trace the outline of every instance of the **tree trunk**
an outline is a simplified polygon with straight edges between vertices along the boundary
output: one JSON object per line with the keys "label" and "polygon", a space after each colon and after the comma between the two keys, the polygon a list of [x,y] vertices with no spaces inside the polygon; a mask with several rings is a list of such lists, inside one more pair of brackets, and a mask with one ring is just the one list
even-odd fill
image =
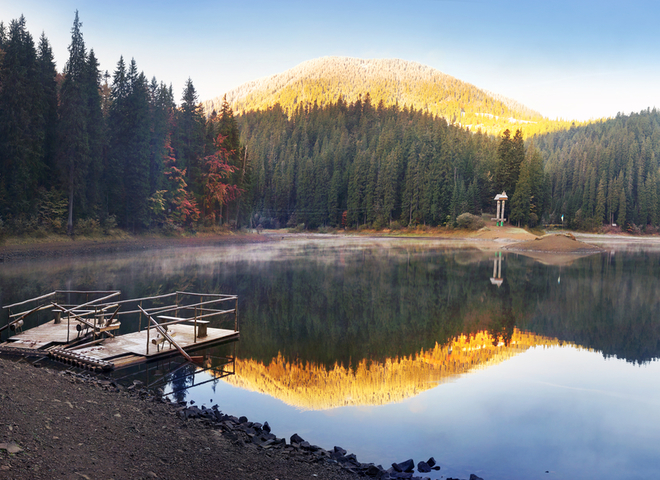
{"label": "tree trunk", "polygon": [[68,236],[73,236],[73,209],[74,191],[73,172],[73,168],[70,169],[69,188],[69,206],[68,213],[67,232]]}

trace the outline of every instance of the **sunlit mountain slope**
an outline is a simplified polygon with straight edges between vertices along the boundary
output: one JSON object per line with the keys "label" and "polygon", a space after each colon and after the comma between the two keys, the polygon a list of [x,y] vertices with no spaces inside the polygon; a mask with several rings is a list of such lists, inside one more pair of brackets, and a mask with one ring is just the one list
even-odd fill
{"label": "sunlit mountain slope", "polygon": [[[236,113],[240,114],[247,111],[264,110],[278,103],[288,111],[303,105],[325,105],[336,102],[341,98],[349,104],[368,96],[375,107],[381,102],[386,106],[398,104],[401,108],[405,106],[428,112],[475,131],[479,129],[498,135],[506,128],[523,128],[526,135],[570,127],[570,122],[560,122],[544,119],[540,113],[530,109],[513,100],[490,93],[432,68],[418,63],[396,59],[379,59],[367,60],[344,57],[324,57],[305,62],[285,72],[246,83],[227,93],[227,99]],[[213,110],[220,111],[222,97],[203,102],[205,111],[209,115]]]}

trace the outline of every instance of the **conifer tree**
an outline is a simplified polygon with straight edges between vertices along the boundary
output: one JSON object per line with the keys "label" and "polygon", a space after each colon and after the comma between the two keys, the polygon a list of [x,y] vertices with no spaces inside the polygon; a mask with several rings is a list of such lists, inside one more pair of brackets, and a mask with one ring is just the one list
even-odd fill
{"label": "conifer tree", "polygon": [[58,106],[57,86],[56,81],[57,72],[51,47],[45,35],[43,32],[39,40],[38,51],[38,59],[39,80],[43,94],[42,101],[42,108],[45,127],[44,138],[44,157],[45,175],[41,178],[42,185],[46,188],[51,188],[55,186],[57,177],[56,172],[56,166],[58,114],[57,110]]}
{"label": "conifer tree", "polygon": [[128,100],[130,92],[130,85],[123,56],[121,56],[114,72],[110,95],[110,103],[108,119],[108,160],[104,171],[105,197],[103,201],[106,215],[118,218],[125,212],[124,206],[125,196],[124,174],[125,160],[129,154],[128,147],[128,140],[130,136],[130,126],[127,121],[129,110]]}
{"label": "conifer tree", "polygon": [[151,136],[149,120],[149,95],[146,77],[143,73],[138,73],[136,62],[132,59],[127,75],[130,86],[130,93],[127,98],[127,114],[126,121],[128,134],[126,138],[128,149],[123,169],[125,177],[125,204],[124,225],[128,226],[133,230],[140,230],[148,225],[147,200],[150,195],[150,144]]}
{"label": "conifer tree", "polygon": [[204,141],[204,120],[197,94],[191,79],[189,77],[184,88],[181,105],[177,112],[175,134],[172,139],[172,143],[180,169],[186,169],[188,180],[188,185],[198,197],[202,194],[199,179],[201,172]]}
{"label": "conifer tree", "polygon": [[15,215],[29,214],[34,205],[37,188],[46,171],[44,159],[46,133],[44,95],[38,74],[38,63],[37,54],[32,37],[26,28],[26,19],[22,15],[20,19],[11,21],[7,35],[2,42],[3,56],[0,68],[0,143],[0,206],[4,206],[5,212]]}
{"label": "conifer tree", "polygon": [[84,79],[83,92],[86,102],[87,116],[87,130],[89,150],[89,165],[85,181],[86,204],[82,214],[89,217],[98,216],[103,195],[102,190],[107,187],[101,183],[107,148],[107,136],[105,119],[102,110],[101,83],[101,74],[98,61],[95,56],[94,51],[90,50],[88,57]]}
{"label": "conifer tree", "polygon": [[86,84],[88,77],[88,67],[86,50],[81,30],[82,25],[76,10],[72,32],[71,43],[68,48],[69,52],[69,57],[64,70],[64,79],[61,90],[60,99],[59,151],[58,160],[67,190],[69,199],[67,229],[69,235],[73,235],[73,221],[74,203],[84,203],[86,194],[84,187],[90,161],[90,151],[88,126],[89,114]]}

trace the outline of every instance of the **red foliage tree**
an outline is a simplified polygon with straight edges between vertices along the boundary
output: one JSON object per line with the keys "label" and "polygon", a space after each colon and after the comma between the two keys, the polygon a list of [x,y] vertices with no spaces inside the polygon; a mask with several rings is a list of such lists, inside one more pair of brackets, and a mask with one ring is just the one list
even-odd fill
{"label": "red foliage tree", "polygon": [[237,168],[228,163],[231,152],[227,151],[222,145],[224,141],[225,137],[219,134],[215,141],[216,152],[208,156],[203,159],[204,171],[202,175],[201,183],[203,186],[203,203],[205,216],[213,222],[217,219],[221,218],[223,205],[237,198],[242,192],[240,188],[227,182],[230,176]]}

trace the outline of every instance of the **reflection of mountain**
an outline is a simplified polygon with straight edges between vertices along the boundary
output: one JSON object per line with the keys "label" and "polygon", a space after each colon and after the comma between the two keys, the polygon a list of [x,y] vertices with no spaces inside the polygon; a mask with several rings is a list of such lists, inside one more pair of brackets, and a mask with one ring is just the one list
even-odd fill
{"label": "reflection of mountain", "polygon": [[553,346],[561,344],[558,340],[515,330],[508,346],[501,342],[495,346],[491,335],[483,331],[469,337],[462,335],[444,346],[438,345],[427,351],[422,350],[419,354],[377,362],[362,360],[355,366],[336,365],[328,369],[313,363],[287,362],[280,354],[267,365],[259,361],[236,359],[236,375],[226,378],[226,382],[242,388],[267,394],[299,408],[319,410],[352,405],[381,405],[401,401],[448,381],[460,375],[501,362],[535,346]]}

